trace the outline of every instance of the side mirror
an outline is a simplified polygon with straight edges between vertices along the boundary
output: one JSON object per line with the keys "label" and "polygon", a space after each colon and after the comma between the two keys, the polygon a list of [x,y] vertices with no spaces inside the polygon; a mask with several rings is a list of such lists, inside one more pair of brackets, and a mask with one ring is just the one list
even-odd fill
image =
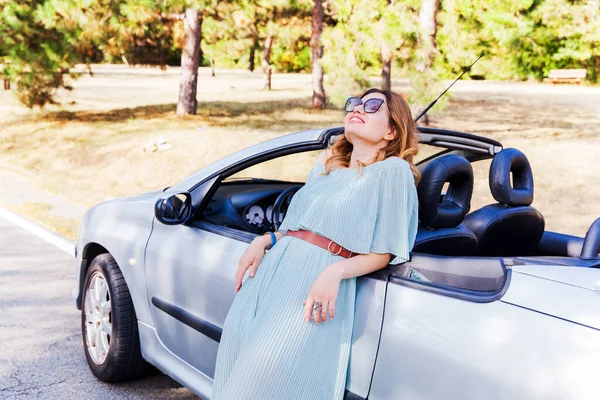
{"label": "side mirror", "polygon": [[162,223],[168,225],[175,225],[182,224],[188,221],[191,216],[192,209],[191,202],[191,195],[185,191],[180,193],[177,193],[164,198],[160,198],[155,205],[155,217]]}

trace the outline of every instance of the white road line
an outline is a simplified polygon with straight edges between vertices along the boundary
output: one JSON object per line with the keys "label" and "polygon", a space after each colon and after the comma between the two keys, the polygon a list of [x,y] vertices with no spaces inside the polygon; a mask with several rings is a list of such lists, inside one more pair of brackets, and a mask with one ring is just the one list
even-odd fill
{"label": "white road line", "polygon": [[41,239],[51,244],[70,255],[74,257],[74,244],[66,240],[59,237],[55,234],[47,230],[4,208],[0,207],[0,217],[22,228]]}

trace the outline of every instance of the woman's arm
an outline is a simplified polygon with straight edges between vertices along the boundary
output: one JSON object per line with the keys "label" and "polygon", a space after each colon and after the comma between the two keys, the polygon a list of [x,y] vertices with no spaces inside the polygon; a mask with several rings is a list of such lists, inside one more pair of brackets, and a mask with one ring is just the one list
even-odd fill
{"label": "woman's arm", "polygon": [[274,232],[276,237],[277,241],[281,239],[281,237],[282,239],[284,235],[283,233],[279,231],[276,231]]}
{"label": "woman's arm", "polygon": [[[332,263],[322,271],[313,284],[304,302],[305,318],[309,322],[312,316],[317,324],[325,321],[329,312],[329,318],[333,320],[335,312],[335,304],[340,284],[342,280],[370,273],[383,268],[389,263],[391,255],[388,253],[383,254],[375,253],[370,253],[359,255]],[[318,301],[322,303],[321,313],[312,311],[314,301]]]}
{"label": "woman's arm", "polygon": [[[259,241],[264,247],[267,250],[271,248],[271,237],[269,233],[268,235],[268,232],[263,235],[255,238],[254,237],[254,241]],[[276,241],[279,241],[284,235],[283,233],[279,231],[275,231],[274,233],[276,237]]]}
{"label": "woman's arm", "polygon": [[370,253],[366,254],[362,254],[349,258],[338,261],[329,265],[327,268],[338,275],[340,280],[360,276],[385,268],[388,264],[391,258],[391,254],[387,253],[379,254],[381,253]]}

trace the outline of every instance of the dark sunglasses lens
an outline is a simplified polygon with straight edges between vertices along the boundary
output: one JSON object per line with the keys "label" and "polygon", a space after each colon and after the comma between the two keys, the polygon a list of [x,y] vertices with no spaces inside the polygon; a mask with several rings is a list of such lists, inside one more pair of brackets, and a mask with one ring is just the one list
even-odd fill
{"label": "dark sunglasses lens", "polygon": [[354,108],[362,103],[361,102],[360,98],[352,97],[347,99],[344,109],[346,112],[350,112],[354,111]]}
{"label": "dark sunglasses lens", "polygon": [[383,103],[383,99],[368,99],[364,104],[364,108],[365,112],[370,113],[375,113]]}

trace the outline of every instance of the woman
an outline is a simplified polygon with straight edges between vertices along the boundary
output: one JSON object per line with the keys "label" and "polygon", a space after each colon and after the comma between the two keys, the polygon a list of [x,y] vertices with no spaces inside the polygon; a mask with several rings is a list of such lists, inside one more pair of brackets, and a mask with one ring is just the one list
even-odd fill
{"label": "woman", "polygon": [[[370,89],[360,97],[349,98],[346,103],[345,134],[335,144],[320,154],[308,176],[306,183],[293,197],[279,231],[255,238],[239,261],[236,277],[236,297],[225,321],[215,369],[212,400],[341,400],[344,395],[353,328],[356,277],[408,260],[416,235],[418,219],[418,204],[415,184],[421,176],[412,161],[417,152],[418,138],[409,107],[402,97],[390,91]],[[242,284],[242,279],[248,268],[250,278]]]}

